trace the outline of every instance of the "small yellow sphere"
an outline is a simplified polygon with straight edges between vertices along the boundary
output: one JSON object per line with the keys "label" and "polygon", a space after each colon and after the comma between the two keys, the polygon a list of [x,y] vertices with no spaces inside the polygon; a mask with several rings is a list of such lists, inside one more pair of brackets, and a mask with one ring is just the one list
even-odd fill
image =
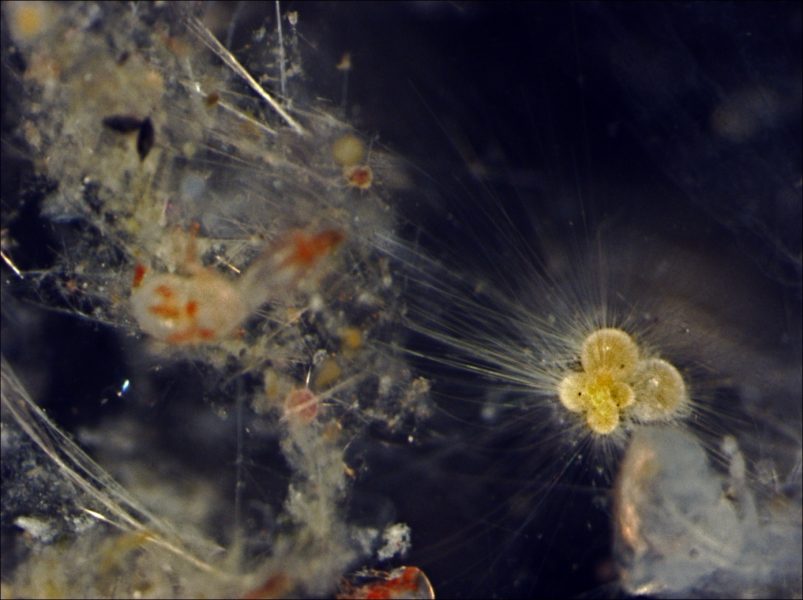
{"label": "small yellow sphere", "polygon": [[586,372],[605,370],[614,373],[619,377],[627,377],[634,371],[639,359],[639,351],[637,346],[630,335],[620,329],[606,328],[595,331],[586,338],[583,344],[581,354],[581,361],[583,368]]}
{"label": "small yellow sphere", "polygon": [[351,134],[346,134],[336,139],[332,146],[332,155],[336,163],[343,167],[353,167],[362,163],[366,155],[366,147],[362,140],[356,136]]}

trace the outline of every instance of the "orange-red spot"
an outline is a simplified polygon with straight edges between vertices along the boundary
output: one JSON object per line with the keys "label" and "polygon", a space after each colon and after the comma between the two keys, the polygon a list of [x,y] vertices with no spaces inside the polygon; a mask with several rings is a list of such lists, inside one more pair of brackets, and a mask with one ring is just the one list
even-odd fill
{"label": "orange-red spot", "polygon": [[186,312],[189,317],[196,317],[198,310],[198,304],[196,300],[191,300],[186,303],[185,308]]}
{"label": "orange-red spot", "polygon": [[188,335],[186,331],[176,332],[171,334],[165,338],[166,342],[173,344],[178,344],[185,343],[190,340],[188,340]]}
{"label": "orange-red spot", "polygon": [[132,287],[136,288],[140,286],[142,282],[147,271],[146,267],[144,265],[137,263],[134,268],[134,273],[132,283]]}
{"label": "orange-red spot", "polygon": [[155,293],[156,293],[164,298],[168,299],[173,297],[174,293],[172,289],[168,286],[164,284],[158,286],[154,289]]}
{"label": "orange-red spot", "polygon": [[199,328],[197,331],[200,339],[205,340],[210,340],[215,337],[215,333],[212,329],[204,328]]}
{"label": "orange-red spot", "polygon": [[404,598],[425,598],[430,600],[434,598],[434,591],[426,575],[416,567],[402,567],[390,573],[377,571],[369,574],[377,579],[376,580],[357,586],[352,585],[347,579],[343,591],[336,596],[341,599],[350,598],[376,600],[390,600]]}
{"label": "orange-red spot", "polygon": [[173,305],[167,304],[160,304],[149,307],[149,312],[155,315],[166,318],[171,319],[178,319],[181,315],[179,309]]}
{"label": "orange-red spot", "polygon": [[371,168],[367,166],[355,166],[346,169],[345,171],[346,179],[351,186],[361,189],[366,189],[370,188],[372,184],[373,176]]}
{"label": "orange-red spot", "polygon": [[404,567],[401,575],[381,583],[375,585],[366,590],[365,598],[371,600],[380,600],[411,597],[409,593],[418,591],[418,579],[420,571],[415,567]]}
{"label": "orange-red spot", "polygon": [[200,341],[207,341],[215,339],[216,335],[214,330],[207,328],[200,328],[193,324],[186,328],[175,332],[169,335],[166,339],[167,342],[173,344],[188,344]]}
{"label": "orange-red spot", "polygon": [[386,600],[405,597],[404,593],[415,591],[416,589],[414,568],[405,568],[401,576],[394,578],[382,583],[377,583],[365,589],[365,598],[368,600]]}
{"label": "orange-red spot", "polygon": [[345,236],[341,231],[335,230],[326,230],[316,235],[314,239],[314,242],[321,252],[327,253],[331,251],[339,245],[344,240]]}
{"label": "orange-red spot", "polygon": [[191,327],[180,331],[175,332],[169,335],[166,339],[167,343],[178,344],[190,343],[195,341],[195,329]]}
{"label": "orange-red spot", "polygon": [[344,238],[344,234],[336,230],[327,230],[311,236],[308,236],[301,232],[294,233],[292,242],[294,245],[292,254],[288,258],[283,261],[282,266],[290,264],[306,268],[310,267],[321,258],[333,251],[337,245],[341,243]]}
{"label": "orange-red spot", "polygon": [[280,598],[287,595],[288,590],[290,590],[292,583],[290,579],[283,573],[271,575],[263,584],[247,592],[243,597],[244,600],[260,600],[265,599]]}
{"label": "orange-red spot", "polygon": [[178,58],[186,58],[190,53],[192,47],[188,42],[183,39],[176,37],[166,35],[162,35],[162,40],[166,48]]}

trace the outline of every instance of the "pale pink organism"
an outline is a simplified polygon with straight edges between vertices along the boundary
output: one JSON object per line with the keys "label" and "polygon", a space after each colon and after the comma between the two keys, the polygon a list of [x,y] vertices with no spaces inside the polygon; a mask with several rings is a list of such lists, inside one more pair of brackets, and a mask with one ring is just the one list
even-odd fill
{"label": "pale pink organism", "polygon": [[284,402],[284,411],[286,419],[292,419],[295,423],[307,425],[313,421],[318,414],[319,406],[319,398],[307,387],[301,387],[293,390],[289,393]]}

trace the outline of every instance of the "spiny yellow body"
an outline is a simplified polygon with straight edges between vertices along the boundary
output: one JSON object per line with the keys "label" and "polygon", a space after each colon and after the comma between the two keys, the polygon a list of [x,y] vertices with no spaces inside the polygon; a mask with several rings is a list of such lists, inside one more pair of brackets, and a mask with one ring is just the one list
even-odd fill
{"label": "spiny yellow body", "polygon": [[583,414],[590,429],[596,434],[605,435],[613,433],[624,419],[640,422],[650,422],[668,420],[680,415],[688,403],[686,388],[682,377],[676,368],[665,360],[653,358],[642,358],[638,346],[629,334],[619,329],[605,328],[592,333],[584,340],[580,354],[582,372],[571,372],[563,378],[558,387],[558,395],[563,406],[573,412]]}

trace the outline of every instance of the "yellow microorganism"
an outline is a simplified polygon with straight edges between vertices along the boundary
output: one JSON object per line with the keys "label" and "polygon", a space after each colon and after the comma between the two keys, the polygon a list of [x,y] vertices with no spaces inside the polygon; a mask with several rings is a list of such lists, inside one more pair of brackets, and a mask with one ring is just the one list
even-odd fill
{"label": "yellow microorganism", "polygon": [[581,363],[585,372],[604,371],[611,371],[621,377],[625,377],[632,373],[639,359],[639,352],[638,347],[630,335],[620,329],[606,328],[591,333],[583,342],[581,354]]}
{"label": "yellow microorganism", "polygon": [[587,336],[582,345],[581,358],[582,372],[573,372],[563,378],[558,387],[558,393],[561,404],[572,412],[583,414],[590,429],[597,434],[606,435],[615,432],[624,418],[640,422],[651,422],[670,419],[678,415],[687,404],[687,395],[684,381],[677,369],[667,361],[655,358],[640,358],[641,353],[637,345],[630,335],[620,329],[606,328],[596,331]]}
{"label": "yellow microorganism", "polygon": [[344,350],[351,351],[355,351],[361,348],[364,341],[362,332],[359,328],[353,327],[344,327],[339,332],[341,342],[341,346]]}
{"label": "yellow microorganism", "polygon": [[632,388],[626,383],[613,377],[610,373],[603,370],[593,372],[573,373],[563,379],[559,387],[559,396],[562,404],[572,412],[585,413],[587,424],[595,432],[599,434],[609,434],[616,429],[620,421],[620,412],[634,403],[635,395]]}
{"label": "yellow microorganism", "polygon": [[27,44],[34,41],[47,30],[58,17],[58,9],[47,2],[31,1],[33,2],[21,2],[7,3],[7,8],[12,35],[18,43]]}
{"label": "yellow microorganism", "polygon": [[342,370],[335,359],[330,357],[323,361],[316,371],[314,382],[314,387],[319,390],[328,388],[337,381],[338,381],[342,374]]}
{"label": "yellow microorganism", "polygon": [[336,139],[332,146],[332,155],[336,163],[343,167],[353,167],[362,163],[366,155],[366,147],[362,140],[357,136],[350,134],[346,134]]}

